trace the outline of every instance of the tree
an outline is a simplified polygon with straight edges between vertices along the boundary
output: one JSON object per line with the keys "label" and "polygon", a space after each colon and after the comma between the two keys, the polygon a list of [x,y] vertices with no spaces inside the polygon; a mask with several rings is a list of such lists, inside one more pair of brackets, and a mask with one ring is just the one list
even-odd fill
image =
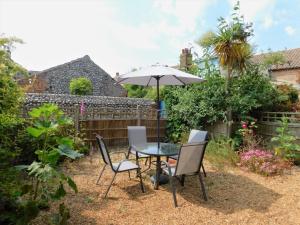
{"label": "tree", "polygon": [[148,91],[146,87],[139,85],[125,84],[124,87],[127,91],[128,97],[137,98],[144,98],[147,94]]}
{"label": "tree", "polygon": [[87,78],[85,77],[80,77],[78,78],[73,78],[70,83],[70,90],[71,94],[78,95],[91,95],[93,90],[92,82]]}
{"label": "tree", "polygon": [[[218,57],[220,66],[227,71],[226,77],[225,88],[227,96],[229,96],[230,84],[231,77],[233,70],[240,74],[244,72],[246,68],[248,60],[250,59],[252,53],[250,44],[248,42],[248,38],[253,35],[252,24],[245,23],[243,16],[240,15],[239,10],[239,0],[234,7],[234,11],[232,15],[231,22],[228,22],[222,17],[219,18],[218,32],[214,33],[210,32],[201,37],[198,44],[204,48],[209,49],[212,53],[214,55]],[[232,125],[232,111],[230,105],[227,110],[227,117],[228,127],[227,131],[228,137],[231,133]]]}
{"label": "tree", "polygon": [[263,65],[262,66],[268,69],[272,66],[277,66],[286,63],[287,61],[283,53],[281,52],[272,52],[269,48],[269,53],[267,54],[266,55],[263,61]]}
{"label": "tree", "polygon": [[12,60],[10,56],[11,51],[14,49],[14,43],[24,43],[20,39],[13,37],[0,37],[0,114],[7,114],[16,113],[22,100],[22,92],[21,90],[13,78],[14,75],[19,72],[25,74],[27,74],[26,70]]}

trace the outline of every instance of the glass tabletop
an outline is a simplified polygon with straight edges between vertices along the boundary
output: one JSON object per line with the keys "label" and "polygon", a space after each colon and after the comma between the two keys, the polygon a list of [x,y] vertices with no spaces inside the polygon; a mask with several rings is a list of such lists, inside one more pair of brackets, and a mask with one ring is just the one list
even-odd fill
{"label": "glass tabletop", "polygon": [[179,153],[180,145],[176,144],[168,143],[160,143],[160,147],[158,149],[158,143],[156,142],[150,142],[152,143],[147,143],[147,145],[145,146],[133,146],[134,150],[136,150],[136,151],[147,155],[160,156],[171,156],[176,155]]}

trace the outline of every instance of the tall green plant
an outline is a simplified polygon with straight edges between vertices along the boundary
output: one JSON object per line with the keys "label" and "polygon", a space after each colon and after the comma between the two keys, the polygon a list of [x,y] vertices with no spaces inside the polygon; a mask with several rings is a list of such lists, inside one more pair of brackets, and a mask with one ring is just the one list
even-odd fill
{"label": "tall green plant", "polygon": [[281,127],[276,128],[277,136],[272,138],[271,141],[276,144],[275,149],[275,155],[288,160],[295,160],[300,159],[300,147],[299,145],[295,143],[296,139],[294,135],[293,136],[289,130],[289,122],[288,118],[284,117],[283,116],[281,123]]}
{"label": "tall green plant", "polygon": [[[248,38],[253,35],[252,24],[244,22],[244,18],[240,14],[239,8],[240,6],[238,1],[234,8],[231,19],[231,22],[228,22],[222,17],[219,18],[218,31],[215,33],[210,32],[203,37],[198,43],[203,47],[207,49],[211,49],[212,54],[218,57],[220,66],[224,68],[227,72],[225,86],[226,94],[230,96],[230,87],[232,72],[235,71],[241,73],[246,69],[247,63],[250,58],[252,53],[250,44],[248,42]],[[230,135],[232,127],[232,110],[229,104],[227,110],[227,115],[228,127],[227,134]]]}
{"label": "tall green plant", "polygon": [[[73,122],[70,118],[65,117],[63,112],[59,109],[57,105],[51,104],[46,104],[34,109],[29,113],[33,125],[27,128],[28,133],[39,143],[42,143],[35,152],[38,157],[38,160],[33,162],[27,166],[19,166],[20,169],[26,169],[30,177],[34,180],[34,184],[29,187],[31,191],[31,197],[32,201],[44,202],[46,205],[51,200],[58,200],[65,196],[66,194],[65,186],[66,184],[77,193],[77,187],[74,181],[68,176],[63,173],[58,167],[58,163],[61,157],[66,157],[71,159],[75,159],[83,155],[73,150],[73,140],[68,137],[60,136],[57,131],[62,127]],[[64,206],[60,206],[60,211],[65,213]]]}

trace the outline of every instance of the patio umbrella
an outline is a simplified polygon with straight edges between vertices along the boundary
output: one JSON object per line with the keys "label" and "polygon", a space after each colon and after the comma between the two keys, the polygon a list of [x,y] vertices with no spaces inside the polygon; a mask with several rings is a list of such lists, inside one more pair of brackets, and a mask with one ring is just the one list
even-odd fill
{"label": "patio umbrella", "polygon": [[184,72],[171,67],[159,65],[154,65],[152,66],[146,67],[133,72],[125,73],[127,74],[120,75],[116,78],[118,83],[125,84],[132,84],[144,86],[156,86],[157,90],[157,141],[159,146],[160,140],[160,122],[159,99],[159,85],[185,85],[193,83],[198,83],[204,81],[202,78]]}

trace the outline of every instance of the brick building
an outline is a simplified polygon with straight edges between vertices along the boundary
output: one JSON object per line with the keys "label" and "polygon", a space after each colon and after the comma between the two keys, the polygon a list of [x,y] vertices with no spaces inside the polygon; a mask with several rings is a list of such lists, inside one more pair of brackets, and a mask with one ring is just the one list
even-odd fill
{"label": "brick building", "polygon": [[[296,49],[291,49],[285,50],[280,52],[283,56],[285,60],[285,63],[277,65],[273,65],[269,68],[267,72],[270,77],[275,83],[280,84],[290,84],[294,87],[300,91],[300,48],[294,48]],[[260,54],[253,56],[252,60],[254,63],[261,64],[263,63],[268,54],[269,53],[264,53],[266,54]]]}

